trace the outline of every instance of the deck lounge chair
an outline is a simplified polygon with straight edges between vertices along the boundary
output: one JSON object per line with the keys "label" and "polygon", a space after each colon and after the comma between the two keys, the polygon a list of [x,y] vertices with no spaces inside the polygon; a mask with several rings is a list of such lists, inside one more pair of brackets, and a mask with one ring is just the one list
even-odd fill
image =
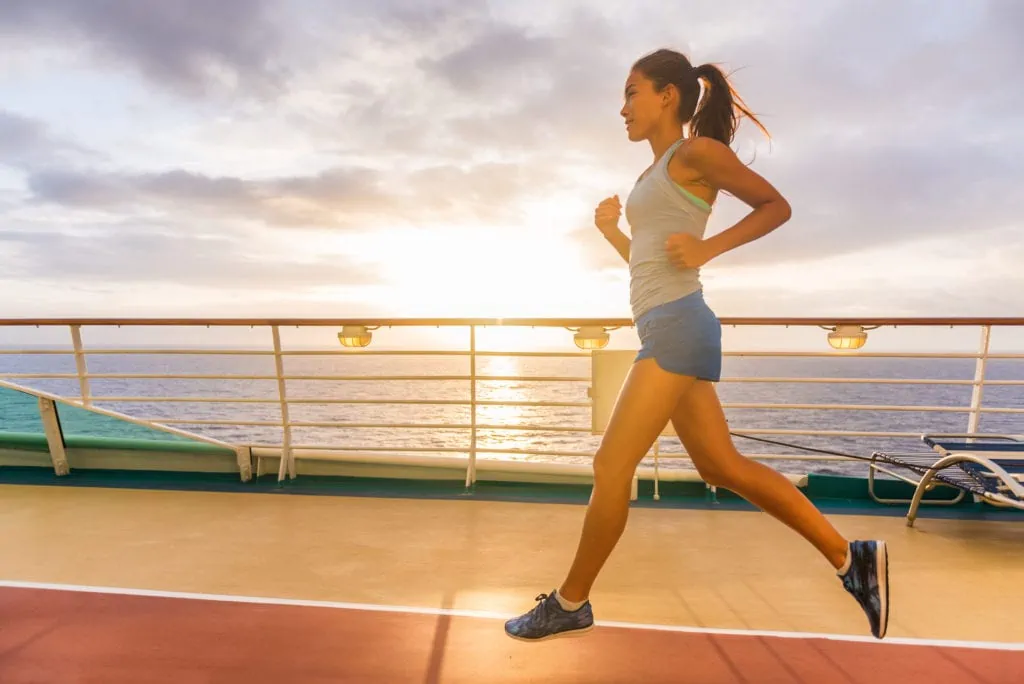
{"label": "deck lounge chair", "polygon": [[[956,498],[927,501],[934,505],[952,505],[958,503],[968,494],[972,494],[976,501],[983,501],[997,506],[1024,509],[1024,437],[1009,435],[964,434],[924,434],[921,439],[936,453],[920,454],[873,452],[869,468],[869,492],[873,499],[881,503],[910,503],[907,519],[907,526],[913,526],[925,494],[940,484],[959,490]],[[875,494],[875,471],[884,473],[915,486],[915,493],[912,499],[882,499]],[[906,470],[918,477],[907,476]],[[905,473],[895,472],[894,468],[900,469]]]}

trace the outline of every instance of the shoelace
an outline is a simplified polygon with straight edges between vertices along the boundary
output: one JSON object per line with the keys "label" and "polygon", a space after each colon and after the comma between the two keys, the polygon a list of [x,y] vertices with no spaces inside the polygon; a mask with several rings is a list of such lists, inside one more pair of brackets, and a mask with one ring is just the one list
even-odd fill
{"label": "shoelace", "polygon": [[545,593],[540,593],[535,599],[538,603],[533,612],[535,617],[541,621],[545,621],[547,617],[547,600],[549,595]]}

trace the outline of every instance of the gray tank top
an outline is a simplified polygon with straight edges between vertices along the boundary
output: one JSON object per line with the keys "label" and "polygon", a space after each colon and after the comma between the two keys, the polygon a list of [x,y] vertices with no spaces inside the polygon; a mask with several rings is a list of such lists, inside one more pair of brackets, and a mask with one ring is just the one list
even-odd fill
{"label": "gray tank top", "polygon": [[668,172],[669,160],[685,139],[680,139],[637,181],[626,202],[625,215],[631,231],[629,268],[630,276],[630,300],[634,321],[653,308],[701,290],[699,269],[679,269],[668,260],[665,244],[671,234],[683,232],[702,238],[711,212],[710,206],[674,182]]}

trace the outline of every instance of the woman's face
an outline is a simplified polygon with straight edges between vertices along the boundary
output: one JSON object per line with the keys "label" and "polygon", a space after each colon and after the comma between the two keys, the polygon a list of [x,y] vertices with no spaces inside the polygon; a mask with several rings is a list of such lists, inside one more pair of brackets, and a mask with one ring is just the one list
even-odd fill
{"label": "woman's face", "polygon": [[639,72],[633,70],[626,81],[624,93],[625,101],[620,113],[625,120],[627,134],[630,140],[635,142],[647,139],[656,128],[670,103],[670,88],[657,92],[652,81]]}

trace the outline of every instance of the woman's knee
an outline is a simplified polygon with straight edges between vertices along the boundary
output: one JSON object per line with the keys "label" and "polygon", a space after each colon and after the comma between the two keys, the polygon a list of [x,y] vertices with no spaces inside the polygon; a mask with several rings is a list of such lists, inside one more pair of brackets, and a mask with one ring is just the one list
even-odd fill
{"label": "woman's knee", "polygon": [[735,486],[740,471],[745,464],[742,456],[736,455],[730,458],[718,458],[714,459],[694,458],[694,463],[698,473],[704,482],[711,486],[729,489]]}
{"label": "woman's knee", "polygon": [[697,466],[698,473],[703,481],[708,485],[714,487],[728,488],[727,483],[728,479],[726,473],[720,468],[716,466],[706,466]]}
{"label": "woman's knee", "polygon": [[628,486],[635,471],[635,465],[621,458],[621,454],[616,455],[613,451],[601,446],[596,453],[593,464],[593,471],[595,484],[611,486]]}

